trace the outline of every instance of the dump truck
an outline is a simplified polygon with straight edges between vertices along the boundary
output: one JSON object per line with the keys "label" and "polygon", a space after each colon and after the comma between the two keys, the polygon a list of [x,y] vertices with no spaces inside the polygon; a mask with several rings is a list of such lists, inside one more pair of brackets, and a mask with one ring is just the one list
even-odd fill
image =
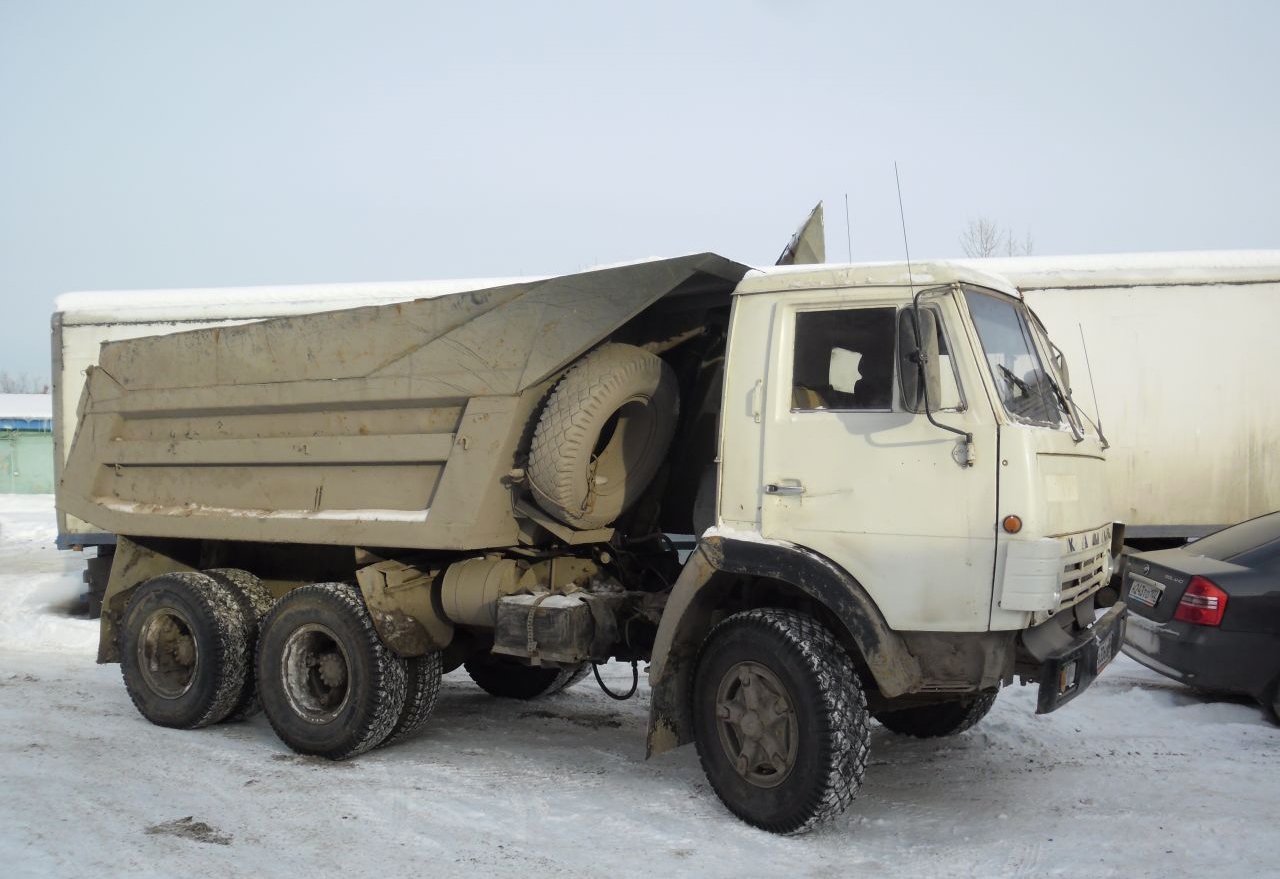
{"label": "dump truck", "polygon": [[[752,268],[708,252],[404,301],[107,342],[87,372],[58,488],[58,511],[116,539],[101,621],[99,662],[119,662],[130,699],[151,723],[186,729],[245,718],[260,709],[284,744],[301,753],[341,760],[409,737],[429,720],[443,673],[462,667],[490,695],[528,700],[561,691],[604,661],[648,662],[649,757],[693,742],[714,792],[744,822],[778,833],[801,832],[842,812],[863,782],[873,719],[901,735],[949,736],[974,726],[1015,679],[1038,686],[1037,712],[1052,712],[1082,693],[1117,652],[1126,612],[1108,584],[1123,535],[1105,505],[1105,443],[1071,399],[1066,361],[1008,281],[948,263]],[[684,552],[673,535],[694,536]]]}

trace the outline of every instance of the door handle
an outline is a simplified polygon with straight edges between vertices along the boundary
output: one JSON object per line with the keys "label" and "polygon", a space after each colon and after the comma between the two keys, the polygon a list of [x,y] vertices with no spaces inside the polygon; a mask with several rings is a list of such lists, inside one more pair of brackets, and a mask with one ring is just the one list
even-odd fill
{"label": "door handle", "polygon": [[803,486],[798,480],[788,479],[775,483],[770,483],[765,485],[765,490],[766,494],[782,496],[795,496],[802,495],[806,492]]}

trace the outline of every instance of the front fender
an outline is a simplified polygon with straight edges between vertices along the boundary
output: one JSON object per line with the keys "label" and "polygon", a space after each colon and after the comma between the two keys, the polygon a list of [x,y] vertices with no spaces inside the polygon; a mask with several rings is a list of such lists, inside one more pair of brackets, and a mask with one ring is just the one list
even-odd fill
{"label": "front fender", "polygon": [[882,693],[890,698],[915,690],[922,680],[921,668],[899,634],[890,629],[872,599],[854,578],[827,559],[802,547],[777,541],[743,540],[715,536],[702,539],[687,561],[669,596],[656,636],[649,669],[651,696],[647,757],[692,741],[691,695],[693,670],[700,647],[710,629],[713,616],[730,587],[741,575],[785,582],[827,608],[845,630],[835,633],[843,643],[856,648]]}

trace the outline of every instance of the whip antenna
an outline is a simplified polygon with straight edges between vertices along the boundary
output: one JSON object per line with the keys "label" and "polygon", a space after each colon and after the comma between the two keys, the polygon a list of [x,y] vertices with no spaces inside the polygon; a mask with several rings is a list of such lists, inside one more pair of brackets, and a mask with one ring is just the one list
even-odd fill
{"label": "whip antenna", "polygon": [[1091,391],[1097,422],[1096,426],[1103,448],[1109,448],[1109,443],[1106,438],[1103,430],[1101,413],[1096,394],[1096,390],[1085,338],[1082,325],[1078,323],[1078,329],[1081,339],[1083,351],[1090,383]]}
{"label": "whip antenna", "polygon": [[894,163],[895,178],[895,182],[897,190],[897,195],[899,203],[900,217],[904,241],[904,248],[908,273],[909,285],[913,298],[914,296],[914,287],[911,260],[909,252],[909,246],[902,197],[898,167],[896,159]]}
{"label": "whip antenna", "polygon": [[846,191],[844,195],[844,202],[846,218],[846,233],[847,243],[848,261],[852,264],[851,233],[851,229],[849,209],[848,195]]}

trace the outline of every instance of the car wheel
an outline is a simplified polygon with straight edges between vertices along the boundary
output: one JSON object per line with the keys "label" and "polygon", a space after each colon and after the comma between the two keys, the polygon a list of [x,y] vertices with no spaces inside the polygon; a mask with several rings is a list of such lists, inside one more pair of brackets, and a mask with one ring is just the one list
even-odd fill
{"label": "car wheel", "polygon": [[1262,701],[1265,709],[1273,723],[1280,725],[1280,675],[1272,683],[1269,688],[1267,693]]}
{"label": "car wheel", "polygon": [[705,640],[696,665],[692,708],[695,744],[709,782],[727,808],[747,823],[777,833],[803,832],[839,814],[853,799],[862,782],[869,748],[869,722],[864,695],[850,658],[831,633],[810,616],[788,610],[758,609],[733,615],[718,625]]}
{"label": "car wheel", "polygon": [[873,717],[884,726],[895,733],[920,738],[936,738],[956,735],[973,727],[987,715],[996,701],[997,693],[991,692],[968,698],[898,710],[877,712]]}
{"label": "car wheel", "polygon": [[138,587],[128,604],[121,625],[121,669],[127,691],[141,714],[156,725],[185,729],[198,728],[221,721],[233,710],[242,694],[253,653],[235,590],[211,577],[197,572],[177,572],[154,577]]}
{"label": "car wheel", "polygon": [[351,757],[375,747],[389,735],[400,720],[406,699],[407,671],[405,661],[391,652],[381,641],[358,590],[348,584],[330,583],[298,587],[279,600],[263,622],[257,657],[258,690],[263,710],[277,735],[295,752],[338,760]]}

